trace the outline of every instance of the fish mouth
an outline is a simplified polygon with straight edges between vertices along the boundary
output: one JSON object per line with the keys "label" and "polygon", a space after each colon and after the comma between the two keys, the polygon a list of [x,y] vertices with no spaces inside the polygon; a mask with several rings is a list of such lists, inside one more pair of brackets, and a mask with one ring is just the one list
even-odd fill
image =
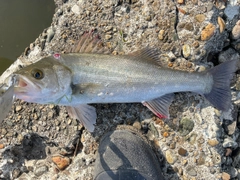
{"label": "fish mouth", "polygon": [[16,84],[14,90],[15,88],[15,92],[20,93],[25,93],[29,94],[38,92],[40,91],[40,87],[27,78],[21,75],[17,75],[17,77]]}

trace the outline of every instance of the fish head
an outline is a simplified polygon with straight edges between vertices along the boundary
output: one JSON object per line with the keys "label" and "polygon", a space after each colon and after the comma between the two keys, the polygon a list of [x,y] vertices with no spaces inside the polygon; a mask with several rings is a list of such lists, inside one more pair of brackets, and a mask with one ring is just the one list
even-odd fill
{"label": "fish head", "polygon": [[57,100],[65,95],[70,92],[71,86],[71,77],[72,77],[70,69],[63,65],[59,62],[51,57],[46,57],[37,62],[30,65],[16,72],[15,75],[16,81],[14,89],[14,93],[17,99],[21,99],[28,102],[32,102],[44,104],[47,103],[53,103],[57,101]]}

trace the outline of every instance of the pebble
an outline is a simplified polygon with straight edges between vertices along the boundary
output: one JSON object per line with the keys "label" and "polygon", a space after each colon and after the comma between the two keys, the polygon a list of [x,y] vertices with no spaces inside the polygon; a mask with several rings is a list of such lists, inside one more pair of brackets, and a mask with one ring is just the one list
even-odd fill
{"label": "pebble", "polygon": [[216,139],[209,139],[208,142],[209,145],[213,147],[219,144],[219,141]]}
{"label": "pebble", "polygon": [[201,23],[202,22],[205,20],[206,16],[203,14],[197,14],[195,17],[196,20]]}
{"label": "pebble", "polygon": [[238,147],[238,143],[234,141],[231,137],[227,137],[224,139],[223,146],[225,148],[229,148],[236,149]]}
{"label": "pebble", "polygon": [[225,29],[226,24],[225,24],[224,20],[220,17],[218,17],[218,23],[220,31],[221,34]]}
{"label": "pebble", "polygon": [[178,154],[182,156],[186,156],[187,154],[187,150],[186,150],[183,148],[179,148],[178,150]]}
{"label": "pebble", "polygon": [[211,23],[210,23],[202,30],[201,35],[201,40],[204,41],[209,40],[214,34],[215,30],[215,26]]}
{"label": "pebble", "polygon": [[187,135],[192,131],[194,126],[194,122],[191,120],[187,118],[183,118],[180,122],[180,124],[179,131],[182,136],[186,136]]}
{"label": "pebble", "polygon": [[67,166],[68,167],[70,163],[70,159],[67,157],[58,156],[54,156],[53,158],[52,156],[52,160],[57,166],[60,170],[64,170]]}
{"label": "pebble", "polygon": [[224,172],[222,174],[222,180],[230,180],[230,175],[228,173]]}
{"label": "pebble", "polygon": [[188,167],[187,169],[187,173],[191,176],[197,176],[197,172],[194,167]]}
{"label": "pebble", "polygon": [[15,168],[12,173],[12,178],[15,179],[19,177],[21,173],[21,171],[17,168]]}
{"label": "pebble", "polygon": [[17,105],[15,109],[16,112],[18,112],[22,110],[22,106],[18,105]]}
{"label": "pebble", "polygon": [[240,20],[238,20],[232,30],[232,35],[233,39],[239,39],[240,35]]}
{"label": "pebble", "polygon": [[184,0],[177,0],[178,4],[183,4],[184,2]]}
{"label": "pebble", "polygon": [[182,46],[182,52],[184,57],[187,58],[191,55],[191,49],[190,45],[186,44]]}
{"label": "pebble", "polygon": [[51,41],[54,36],[55,32],[54,32],[53,28],[49,28],[47,31],[47,37],[46,41],[49,42]]}
{"label": "pebble", "polygon": [[80,14],[80,7],[79,6],[75,4],[71,9],[72,12],[78,15]]}
{"label": "pebble", "polygon": [[134,127],[139,130],[141,129],[141,123],[139,121],[135,121],[133,124],[133,128]]}
{"label": "pebble", "polygon": [[200,153],[199,158],[197,160],[197,165],[203,165],[205,162],[205,154],[204,153]]}
{"label": "pebble", "polygon": [[48,171],[48,167],[44,165],[43,166],[37,167],[35,168],[34,173],[36,176],[40,176],[47,172]]}
{"label": "pebble", "polygon": [[165,31],[164,30],[160,30],[158,36],[159,40],[163,40],[164,38]]}
{"label": "pebble", "polygon": [[236,129],[236,125],[237,125],[236,121],[234,121],[229,125],[227,126],[228,134],[229,135],[233,135]]}
{"label": "pebble", "polygon": [[0,144],[0,149],[4,149],[5,148],[4,144]]}
{"label": "pebble", "polygon": [[167,150],[166,153],[166,159],[169,164],[173,164],[177,161],[177,157],[171,150]]}
{"label": "pebble", "polygon": [[106,40],[110,40],[112,37],[112,35],[106,34],[105,37]]}
{"label": "pebble", "polygon": [[185,165],[183,166],[187,165],[188,161],[189,160],[185,159],[182,161],[182,165]]}

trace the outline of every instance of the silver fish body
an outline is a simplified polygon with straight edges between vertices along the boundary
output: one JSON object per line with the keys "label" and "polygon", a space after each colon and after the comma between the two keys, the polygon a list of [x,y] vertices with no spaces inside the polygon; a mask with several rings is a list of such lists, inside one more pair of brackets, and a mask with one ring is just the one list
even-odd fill
{"label": "silver fish body", "polygon": [[104,54],[99,55],[87,54],[65,54],[61,55],[60,62],[72,70],[72,88],[73,92],[71,97],[62,98],[60,101],[58,99],[59,104],[68,106],[73,104],[100,103],[118,103],[137,102],[148,101],[170,93],[177,92],[192,91],[201,94],[209,93],[213,84],[213,76],[209,73],[204,73],[179,71],[170,69],[162,68],[154,62],[147,62],[140,59],[135,59],[137,57],[104,55]]}
{"label": "silver fish body", "polygon": [[203,95],[216,107],[221,110],[228,110],[231,104],[230,81],[236,69],[237,60],[229,61],[205,72],[187,72],[163,68],[158,65],[158,53],[152,49],[147,48],[128,55],[117,56],[101,54],[75,53],[57,55],[46,57],[35,63],[22,69],[15,73],[18,78],[18,83],[14,90],[16,97],[25,101],[46,104],[52,103],[66,106],[69,113],[72,117],[80,120],[89,131],[94,131],[93,125],[96,121],[96,115],[95,108],[86,104],[90,103],[118,103],[141,102],[151,110],[156,115],[161,118],[169,118],[168,108],[173,98],[174,92],[180,92],[189,91],[198,93]]}

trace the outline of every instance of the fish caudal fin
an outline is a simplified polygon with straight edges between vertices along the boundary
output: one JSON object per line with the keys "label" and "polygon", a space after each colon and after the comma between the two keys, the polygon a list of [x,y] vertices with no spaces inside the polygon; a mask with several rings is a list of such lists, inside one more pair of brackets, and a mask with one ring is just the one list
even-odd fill
{"label": "fish caudal fin", "polygon": [[97,116],[96,114],[96,109],[93,107],[89,105],[85,104],[79,104],[81,105],[73,106],[67,106],[66,108],[71,118],[78,119],[84,126],[89,132],[93,132],[95,127],[94,128],[94,123],[95,125]]}
{"label": "fish caudal fin", "polygon": [[212,69],[208,70],[207,73],[209,73],[212,75],[213,79],[213,85],[210,93],[204,95],[209,102],[218,109],[221,110],[226,111],[230,108],[231,102],[231,98],[230,83],[234,73],[236,70],[236,66],[237,60],[230,60],[232,61],[228,61],[217,66]]}
{"label": "fish caudal fin", "polygon": [[142,102],[144,106],[148,107],[154,114],[160,118],[163,118],[168,119],[169,117],[169,107],[173,99],[174,95],[172,92],[171,94],[167,94],[158,98],[154,99],[150,101],[144,102]]}

